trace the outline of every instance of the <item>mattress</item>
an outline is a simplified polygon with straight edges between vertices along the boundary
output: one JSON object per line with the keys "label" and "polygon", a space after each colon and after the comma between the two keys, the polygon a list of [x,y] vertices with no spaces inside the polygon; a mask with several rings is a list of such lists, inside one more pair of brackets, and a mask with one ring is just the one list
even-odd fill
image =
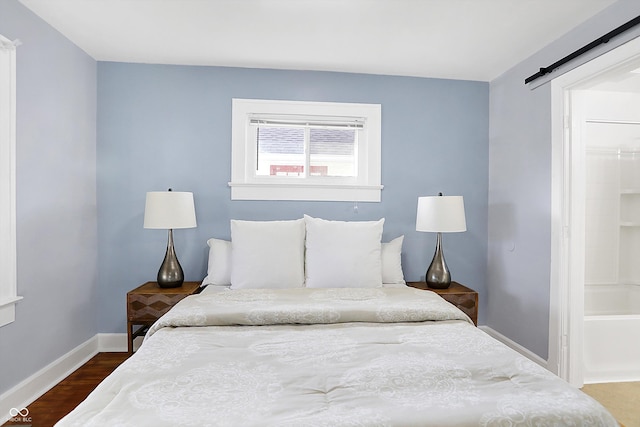
{"label": "mattress", "polygon": [[612,416],[596,401],[474,327],[466,315],[433,292],[406,288],[354,289],[255,289],[209,292],[185,298],[151,327],[140,349],[109,376],[77,408],[56,425],[60,426],[475,426],[618,426]]}

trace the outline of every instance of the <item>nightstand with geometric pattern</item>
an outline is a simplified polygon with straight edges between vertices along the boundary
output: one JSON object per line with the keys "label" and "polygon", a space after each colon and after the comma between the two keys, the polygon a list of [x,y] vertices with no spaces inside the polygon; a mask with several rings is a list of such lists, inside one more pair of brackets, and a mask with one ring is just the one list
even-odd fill
{"label": "nightstand with geometric pattern", "polygon": [[[137,337],[145,334],[150,326],[178,302],[186,297],[200,292],[200,282],[184,282],[182,286],[173,288],[162,288],[158,286],[157,282],[148,282],[127,293],[127,322],[128,350],[129,354],[133,354],[133,340]],[[134,325],[139,325],[140,327],[134,331]]]}

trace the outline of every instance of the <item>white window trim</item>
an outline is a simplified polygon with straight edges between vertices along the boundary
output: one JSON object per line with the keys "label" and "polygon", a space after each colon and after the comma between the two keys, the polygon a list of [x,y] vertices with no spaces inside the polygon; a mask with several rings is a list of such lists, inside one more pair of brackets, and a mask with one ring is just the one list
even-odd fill
{"label": "white window trim", "polygon": [[0,327],[15,321],[15,303],[21,299],[17,294],[16,224],[16,190],[15,177],[16,117],[16,47],[20,42],[13,42],[0,35],[0,104],[0,158],[0,271],[2,275],[0,282]]}
{"label": "white window trim", "polygon": [[[232,200],[292,200],[380,202],[382,189],[381,180],[381,104],[366,104],[240,99],[232,99],[232,170],[230,186]],[[317,179],[307,178],[303,180],[269,177],[256,177],[254,170],[256,142],[249,138],[251,120],[257,115],[290,116],[348,118],[361,118],[365,119],[366,144],[358,144],[358,178],[329,178]]]}

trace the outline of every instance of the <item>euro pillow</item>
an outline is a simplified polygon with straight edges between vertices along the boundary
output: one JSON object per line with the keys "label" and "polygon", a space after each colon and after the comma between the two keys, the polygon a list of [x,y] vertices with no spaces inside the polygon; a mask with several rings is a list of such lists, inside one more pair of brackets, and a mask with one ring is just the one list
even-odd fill
{"label": "euro pillow", "polygon": [[231,241],[212,238],[207,241],[209,248],[208,268],[207,275],[203,280],[202,285],[230,286],[231,282]]}
{"label": "euro pillow", "polygon": [[292,288],[304,286],[304,256],[305,224],[303,219],[287,221],[251,221],[231,220],[231,289],[263,288]]}
{"label": "euro pillow", "polygon": [[384,222],[384,218],[377,221],[330,221],[305,215],[306,235],[306,256],[305,260],[306,274],[305,286],[312,288],[349,287],[382,287],[381,240]]}
{"label": "euro pillow", "polygon": [[406,284],[401,264],[401,254],[404,235],[394,239],[387,243],[382,243],[381,248],[382,276],[382,281],[384,285],[391,284]]}

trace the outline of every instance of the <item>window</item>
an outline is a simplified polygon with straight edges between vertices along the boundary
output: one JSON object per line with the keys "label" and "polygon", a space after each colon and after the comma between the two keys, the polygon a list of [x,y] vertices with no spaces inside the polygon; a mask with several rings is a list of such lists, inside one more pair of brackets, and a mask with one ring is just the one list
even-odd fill
{"label": "window", "polygon": [[15,318],[15,302],[22,298],[17,296],[16,269],[15,192],[15,110],[16,106],[15,75],[15,47],[17,43],[12,42],[0,35],[0,269],[2,276],[0,283],[0,326],[13,322]]}
{"label": "window", "polygon": [[381,108],[379,104],[360,104],[234,99],[232,106],[232,175],[230,184],[233,200],[318,200],[379,202],[382,186],[380,182]]}

